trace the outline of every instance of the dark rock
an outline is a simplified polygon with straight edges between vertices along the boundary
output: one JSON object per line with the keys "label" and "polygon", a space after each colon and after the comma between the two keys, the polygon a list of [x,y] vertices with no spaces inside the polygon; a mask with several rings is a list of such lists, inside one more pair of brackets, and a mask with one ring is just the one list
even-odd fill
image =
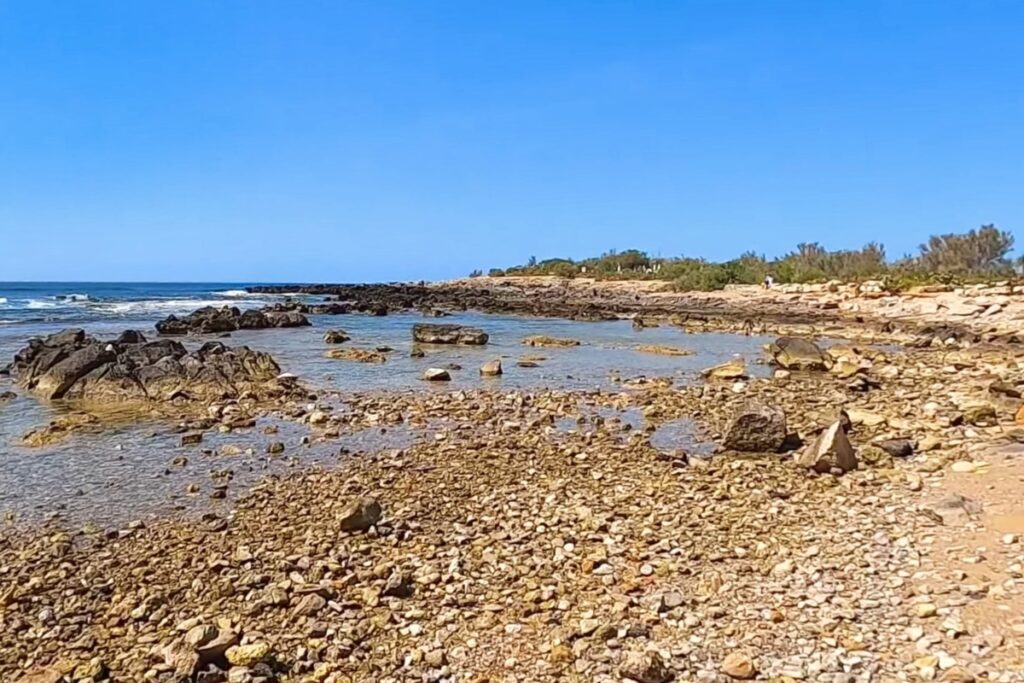
{"label": "dark rock", "polygon": [[446,324],[438,324],[420,323],[414,325],[412,330],[413,340],[418,343],[443,344],[481,345],[488,343],[489,336],[485,332],[477,328]]}
{"label": "dark rock", "polygon": [[785,414],[781,408],[752,403],[742,407],[727,426],[721,446],[728,450],[751,452],[778,452],[785,442],[788,433]]}
{"label": "dark rock", "polygon": [[181,318],[172,315],[156,324],[157,332],[162,335],[178,336],[188,334],[218,334],[243,329],[265,329],[278,327],[282,328],[308,326],[312,323],[301,313],[290,310],[277,310],[271,307],[262,310],[250,309],[243,312],[236,307],[225,306],[220,308],[209,306],[197,310]]}
{"label": "dark rock", "polygon": [[876,445],[892,457],[908,457],[914,454],[915,448],[915,444],[912,440],[906,439],[890,439],[877,442]]}
{"label": "dark rock", "polygon": [[244,347],[230,348],[219,342],[209,342],[191,354],[179,342],[169,340],[146,342],[141,334],[129,331],[113,342],[105,342],[85,335],[78,329],[32,340],[17,354],[12,366],[21,386],[42,398],[121,403],[129,401],[206,400],[238,397],[248,392],[260,397],[282,396],[295,390],[295,386],[277,381],[280,369],[270,355]]}
{"label": "dark rock", "polygon": [[323,341],[328,344],[337,344],[346,342],[350,340],[350,336],[342,330],[330,330],[323,336]]}

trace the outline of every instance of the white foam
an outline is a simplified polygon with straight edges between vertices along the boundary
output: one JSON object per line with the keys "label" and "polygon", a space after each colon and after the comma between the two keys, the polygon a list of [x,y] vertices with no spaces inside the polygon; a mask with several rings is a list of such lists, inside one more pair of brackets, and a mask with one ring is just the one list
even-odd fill
{"label": "white foam", "polygon": [[8,302],[8,299],[5,297],[0,297],[0,305],[9,303]]}
{"label": "white foam", "polygon": [[[218,308],[228,305],[222,300],[172,299],[159,299],[124,302],[94,304],[91,308],[95,311],[117,315],[137,314],[151,312],[169,312],[178,311],[191,312],[196,309],[210,306]],[[250,301],[246,303],[256,306],[262,302]],[[231,302],[235,304],[242,304],[247,302]]]}
{"label": "white foam", "polygon": [[46,309],[58,307],[58,303],[52,301],[33,299],[29,299],[25,307],[29,309]]}
{"label": "white foam", "polygon": [[244,290],[233,289],[235,290],[227,290],[215,292],[214,293],[216,296],[228,298],[242,298],[254,296]]}
{"label": "white foam", "polygon": [[64,302],[87,302],[92,300],[90,296],[86,294],[72,293],[73,294],[58,295],[54,298],[59,301]]}

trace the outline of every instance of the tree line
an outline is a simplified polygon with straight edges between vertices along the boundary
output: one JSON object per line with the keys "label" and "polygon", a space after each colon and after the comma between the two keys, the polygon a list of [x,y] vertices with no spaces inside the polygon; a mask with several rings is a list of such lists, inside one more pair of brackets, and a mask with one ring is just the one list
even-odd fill
{"label": "tree line", "polygon": [[[1024,257],[1014,260],[1009,256],[1014,244],[1014,236],[991,225],[985,225],[967,232],[935,235],[919,246],[918,253],[888,260],[883,244],[872,242],[859,249],[830,251],[818,243],[801,243],[795,250],[773,259],[749,251],[731,260],[720,262],[686,256],[666,258],[654,257],[641,250],[610,251],[599,256],[579,260],[555,258],[538,261],[534,256],[525,264],[502,269],[496,268],[489,271],[491,277],[534,275],[607,279],[650,279],[672,281],[678,290],[716,290],[731,284],[759,284],[769,275],[778,283],[807,283],[834,280],[849,281],[884,280],[889,288],[897,289],[913,284],[987,281],[1012,277],[1024,266]],[[483,271],[476,271],[470,276],[481,276]]]}

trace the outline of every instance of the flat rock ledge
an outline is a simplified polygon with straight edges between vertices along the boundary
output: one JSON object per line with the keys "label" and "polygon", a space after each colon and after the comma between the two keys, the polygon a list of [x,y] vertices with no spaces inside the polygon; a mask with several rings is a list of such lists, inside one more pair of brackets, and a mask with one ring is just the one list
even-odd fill
{"label": "flat rock ledge", "polygon": [[413,340],[418,343],[435,344],[486,345],[490,336],[479,328],[448,324],[437,324],[421,323],[413,326],[412,332]]}

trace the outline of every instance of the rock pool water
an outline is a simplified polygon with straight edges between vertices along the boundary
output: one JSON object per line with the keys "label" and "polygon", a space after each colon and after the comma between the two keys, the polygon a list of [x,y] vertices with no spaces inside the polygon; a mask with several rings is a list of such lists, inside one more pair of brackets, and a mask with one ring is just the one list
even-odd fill
{"label": "rock pool water", "polygon": [[[503,390],[615,388],[614,377],[673,377],[682,383],[697,377],[701,369],[739,355],[753,361],[769,339],[717,333],[689,334],[670,326],[634,330],[629,321],[589,322],[462,313],[436,321],[481,327],[490,334],[490,343],[483,347],[425,346],[426,357],[410,358],[411,326],[425,318],[412,313],[377,317],[361,315],[311,316],[313,327],[234,332],[226,344],[243,344],[272,353],[285,372],[296,373],[309,388],[325,394],[376,391],[448,391],[485,386]],[[297,467],[334,466],[346,458],[407,445],[416,439],[430,438],[430,428],[372,429],[302,446],[301,441],[312,432],[304,425],[265,418],[255,428],[226,434],[207,433],[199,446],[182,447],[170,424],[150,422],[116,425],[97,435],[77,435],[58,445],[35,449],[17,445],[17,438],[31,427],[50,420],[62,409],[36,401],[6,379],[0,379],[0,392],[11,388],[19,397],[0,406],[0,513],[23,519],[58,514],[76,523],[93,522],[103,525],[176,510],[229,505],[232,498],[262,476],[287,473]],[[342,328],[353,338],[345,346],[393,348],[384,364],[363,364],[325,358],[324,331]],[[32,336],[61,330],[66,323],[55,321],[0,328],[0,356],[5,362]],[[703,451],[688,424],[672,424],[655,433],[652,443],[667,450],[683,448],[695,453]],[[91,334],[113,336],[129,326],[150,335],[157,317],[99,320],[83,325]],[[565,348],[529,348],[520,341],[531,334],[579,339],[581,346]],[[428,383],[420,379],[426,367],[459,366],[448,383]],[[664,356],[636,351],[638,345],[680,346],[695,352],[689,356]],[[506,372],[501,378],[480,378],[479,365],[501,357]],[[525,355],[545,357],[535,368],[519,368],[515,361]],[[286,444],[285,453],[268,457],[265,446],[274,439]],[[242,452],[230,457],[210,453],[231,443]],[[200,491],[186,496],[187,482],[196,480],[197,472],[202,473]],[[225,499],[210,498],[222,484],[230,482]],[[280,431],[274,436],[262,434],[271,421]],[[182,340],[190,347],[207,339],[190,338]],[[188,465],[173,464],[181,455],[188,459]],[[753,374],[766,370],[752,363]]]}

